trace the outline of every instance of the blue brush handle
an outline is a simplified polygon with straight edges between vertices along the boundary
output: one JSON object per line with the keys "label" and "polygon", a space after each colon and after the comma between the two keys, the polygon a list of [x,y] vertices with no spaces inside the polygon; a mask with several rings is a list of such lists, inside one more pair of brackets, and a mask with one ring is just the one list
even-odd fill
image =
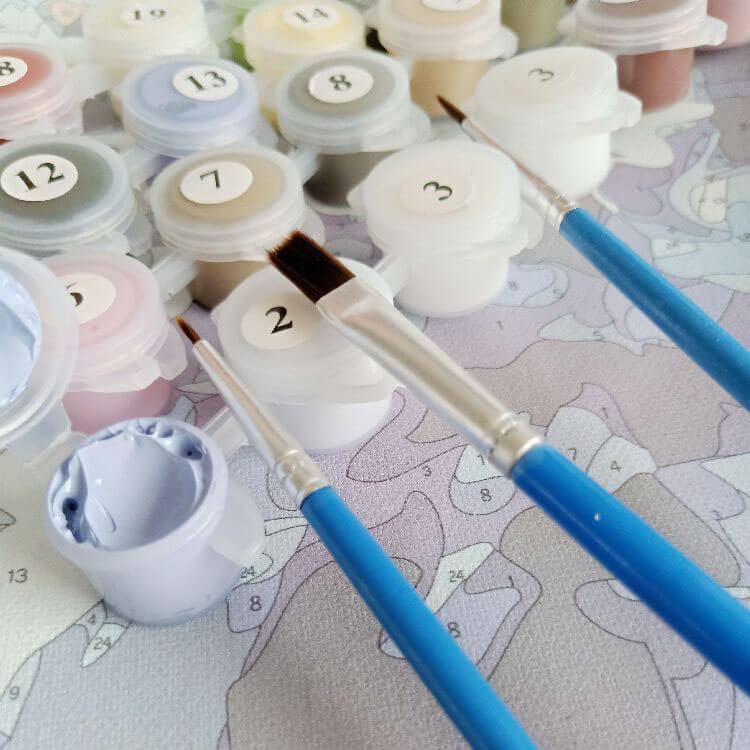
{"label": "blue brush handle", "polygon": [[713,320],[698,306],[683,294],[656,270],[582,208],[576,208],[565,215],[559,231],[608,279],[680,348],[742,405],[750,410],[750,352]]}
{"label": "blue brush handle", "polygon": [[535,747],[522,728],[459,646],[368,531],[358,520],[332,488],[327,487],[311,493],[302,503],[301,510],[358,592],[446,713],[473,747],[513,750],[530,749]]}
{"label": "blue brush handle", "polygon": [[594,557],[690,644],[746,692],[750,694],[750,612],[698,567],[638,517],[553,448],[547,445],[540,445],[523,456],[513,467],[512,476],[516,484]]}

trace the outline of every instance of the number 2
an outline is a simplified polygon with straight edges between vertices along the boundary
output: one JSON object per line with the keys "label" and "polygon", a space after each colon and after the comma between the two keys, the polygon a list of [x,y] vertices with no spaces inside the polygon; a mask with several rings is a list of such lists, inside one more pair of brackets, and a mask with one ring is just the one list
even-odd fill
{"label": "number 2", "polygon": [[291,329],[293,326],[293,320],[286,323],[282,323],[288,314],[287,308],[280,306],[275,306],[266,311],[265,315],[267,316],[273,313],[278,314],[278,319],[270,333],[274,334],[282,331]]}

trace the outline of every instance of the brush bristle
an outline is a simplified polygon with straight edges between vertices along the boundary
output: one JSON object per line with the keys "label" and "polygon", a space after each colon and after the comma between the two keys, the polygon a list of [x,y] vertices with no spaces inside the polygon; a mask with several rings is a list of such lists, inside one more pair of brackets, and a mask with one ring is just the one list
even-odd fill
{"label": "brush bristle", "polygon": [[198,343],[201,339],[200,335],[195,330],[192,326],[185,321],[181,316],[177,316],[175,319],[178,325],[189,340],[194,344]]}
{"label": "brush bristle", "polygon": [[336,258],[306,235],[300,232],[295,232],[282,244],[268,253],[270,262],[306,296],[314,303],[327,294],[333,291],[354,277],[353,273]]}
{"label": "brush bristle", "polygon": [[437,95],[437,99],[444,110],[450,117],[460,124],[463,123],[467,116],[456,106],[440,95]]}

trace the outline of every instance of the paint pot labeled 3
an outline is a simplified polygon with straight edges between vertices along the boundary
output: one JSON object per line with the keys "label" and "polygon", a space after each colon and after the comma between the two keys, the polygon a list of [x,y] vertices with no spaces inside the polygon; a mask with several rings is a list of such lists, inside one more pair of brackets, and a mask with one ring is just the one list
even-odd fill
{"label": "paint pot labeled 3", "polygon": [[605,53],[595,49],[579,47],[559,47],[525,53],[494,67],[482,78],[468,107],[474,114],[474,119],[508,151],[569,197],[578,198],[591,192],[603,182],[611,168],[611,133],[623,127],[632,127],[641,117],[641,104],[635,97],[618,90],[615,61]]}
{"label": "paint pot labeled 3", "polygon": [[38,137],[23,139],[3,146],[0,156],[0,242],[39,256],[71,252],[86,249],[140,255],[151,246],[151,228],[139,207],[130,184],[130,177],[125,162],[115,151],[93,139],[82,136]]}
{"label": "paint pot labeled 3", "polygon": [[263,520],[246,489],[229,475],[226,461],[217,443],[205,432],[186,423],[164,418],[147,418],[117,423],[88,438],[63,462],[53,478],[46,497],[44,519],[46,533],[55,549],[80,568],[109,605],[126,617],[145,624],[171,624],[190,619],[220,603],[238,581],[244,565],[251,565],[264,548]]}
{"label": "paint pot labeled 3", "polygon": [[305,203],[299,171],[291,158],[258,145],[209,150],[176,161],[157,176],[149,192],[155,223],[166,245],[194,265],[194,279],[190,288],[195,299],[209,308],[218,304],[245,278],[265,264],[265,254],[297,228],[322,241],[325,232],[321,220]]}
{"label": "paint pot labeled 3", "polygon": [[188,366],[184,346],[177,330],[168,322],[154,276],[143,264],[129,257],[97,254],[55,256],[46,260],[68,294],[68,303],[74,308],[79,328],[79,346],[75,369],[63,403],[75,430],[89,435],[108,424],[130,418],[164,413],[173,396],[172,380]]}
{"label": "paint pot labeled 3", "polygon": [[[360,442],[382,423],[389,410],[396,382],[374,362],[340,335],[335,329],[322,319],[315,306],[273,268],[267,267],[246,280],[212,313],[226,359],[251,390],[270,406],[287,429],[311,452],[329,452],[344,449]],[[355,273],[388,298],[393,298],[386,283],[374,270],[355,261],[344,260]]]}
{"label": "paint pot labeled 3", "polygon": [[391,156],[379,164],[363,184],[350,196],[351,203],[365,213],[368,231],[373,241],[386,255],[399,259],[406,268],[407,282],[397,296],[398,303],[412,312],[432,317],[453,317],[467,314],[483,307],[503,289],[508,271],[508,259],[526,247],[527,229],[522,221],[519,178],[516,167],[507,156],[488,146],[461,140],[446,140],[414,146]]}
{"label": "paint pot labeled 3", "polygon": [[50,270],[38,261],[24,254],[0,247],[0,336],[3,352],[3,363],[0,375],[0,448],[8,448],[25,463],[32,463],[69,434],[70,424],[62,406],[63,395],[72,378],[78,344],[78,330],[73,309],[64,290]]}
{"label": "paint pot labeled 3", "polygon": [[429,119],[424,112],[411,102],[409,95],[409,79],[406,69],[398,62],[380,53],[364,51],[322,57],[296,67],[281,80],[277,89],[277,105],[279,128],[286,139],[295,146],[313,151],[318,155],[317,171],[306,184],[307,193],[316,200],[328,205],[345,205],[347,193],[364,179],[376,163],[393,151],[427,139],[430,131]]}

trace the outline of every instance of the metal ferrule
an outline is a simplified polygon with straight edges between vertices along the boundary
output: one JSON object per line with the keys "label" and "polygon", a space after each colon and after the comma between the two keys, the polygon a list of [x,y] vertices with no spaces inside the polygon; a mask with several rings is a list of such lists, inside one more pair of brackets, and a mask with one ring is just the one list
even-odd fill
{"label": "metal ferrule", "polygon": [[285,490],[299,507],[308,495],[317,490],[329,486],[329,482],[323,473],[302,447],[278,422],[265,406],[255,399],[228,366],[212,345],[202,339],[193,347],[196,357],[215,385],[219,393],[249,439]]}
{"label": "metal ferrule", "polygon": [[577,207],[576,203],[559,192],[547,182],[517,159],[476,124],[467,118],[462,125],[465,132],[475,140],[492,146],[508,156],[516,165],[520,174],[521,189],[523,197],[533,207],[558,231],[564,218],[569,212]]}
{"label": "metal ferrule", "polygon": [[476,448],[486,455],[505,473],[509,473],[516,461],[530,449],[541,442],[540,436],[511,410],[502,404],[445,353],[416,328],[383,297],[355,277],[321,299],[316,303],[322,315],[347,337],[410,389],[456,430],[465,435]]}

